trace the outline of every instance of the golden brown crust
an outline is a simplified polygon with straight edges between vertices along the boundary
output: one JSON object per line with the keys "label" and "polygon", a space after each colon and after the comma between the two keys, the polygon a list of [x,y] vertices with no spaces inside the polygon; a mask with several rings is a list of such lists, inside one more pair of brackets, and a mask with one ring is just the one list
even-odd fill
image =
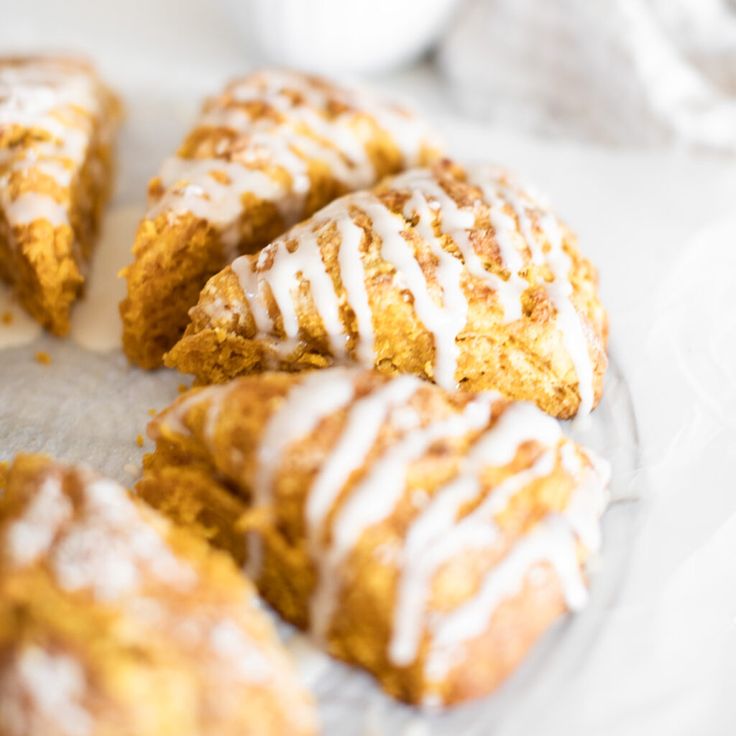
{"label": "golden brown crust", "polygon": [[112,483],[81,469],[63,466],[41,456],[19,456],[10,468],[5,492],[0,500],[0,732],[5,736],[47,736],[80,732],[95,736],[142,736],[218,734],[314,734],[312,705],[299,685],[267,619],[256,607],[252,589],[226,557],[212,551],[198,538],[174,527]]}
{"label": "golden brown crust", "polygon": [[[133,249],[134,261],[124,272],[128,282],[128,295],[121,305],[124,328],[124,349],[131,361],[145,368],[159,367],[163,353],[175,343],[186,327],[188,309],[193,306],[204,283],[240,253],[254,253],[291,225],[343,193],[378,181],[382,176],[435,158],[435,147],[420,123],[395,107],[315,77],[289,72],[263,71],[230,83],[222,93],[205,102],[199,121],[182,144],[173,163],[168,161],[149,187],[152,208],[140,226]],[[204,188],[204,201],[198,198],[197,187]]]}
{"label": "golden brown crust", "polygon": [[120,103],[113,93],[103,85],[89,64],[76,59],[49,57],[0,57],[0,83],[5,89],[5,103],[0,102],[0,114],[5,124],[0,126],[0,152],[4,153],[0,171],[0,277],[12,285],[21,303],[35,319],[55,334],[62,335],[68,331],[70,307],[81,294],[102,211],[110,192],[113,166],[113,137],[120,114]]}
{"label": "golden brown crust", "polygon": [[[469,390],[498,389],[513,398],[533,401],[555,417],[570,418],[584,402],[583,386],[591,393],[586,412],[600,401],[606,364],[607,318],[597,293],[597,272],[577,249],[575,236],[565,226],[502,173],[479,177],[447,161],[430,170],[411,172],[383,182],[373,192],[348,195],[285,234],[257,256],[243,257],[212,278],[203,290],[183,339],[166,355],[165,364],[194,375],[199,383],[221,382],[235,376],[274,368],[296,371],[351,361],[373,366],[388,374],[411,373]],[[313,261],[322,262],[334,289],[343,335],[330,334],[312,290],[325,291],[323,284],[310,286],[309,276],[299,270],[290,286],[299,334],[286,334],[283,317],[284,297],[274,297],[274,283],[284,290],[285,252],[298,249],[312,253]],[[371,322],[373,353],[369,360],[359,352],[368,335],[357,319],[356,305],[359,294],[345,285],[353,268],[365,285]],[[466,317],[454,336],[448,336],[439,318],[434,333],[419,302],[424,291],[449,322],[465,309]],[[452,302],[451,282],[438,259],[438,246],[444,258],[458,259],[460,298]],[[384,241],[393,236],[410,249],[412,263],[398,268]],[[348,253],[342,229],[346,222],[363,230],[358,257]],[[451,380],[438,376],[440,351],[458,351]],[[564,328],[571,321],[576,322],[580,357],[577,363]],[[267,312],[272,327],[264,332],[254,321],[254,301]],[[386,225],[376,221],[375,206],[401,224],[386,235]],[[410,266],[421,269],[420,286],[411,283]],[[347,356],[337,357],[332,343],[347,343]],[[467,217],[468,228],[458,231],[457,211]],[[513,255],[520,260],[516,273],[504,259]],[[418,195],[427,203],[424,212],[413,208]],[[441,245],[428,241],[428,226]],[[564,273],[554,273],[562,259]],[[570,296],[560,295],[564,286],[570,290]],[[426,212],[437,213],[430,224]],[[561,307],[572,314],[560,315]]]}
{"label": "golden brown crust", "polygon": [[[599,487],[605,482],[582,449],[562,438],[554,422],[535,409],[469,393],[451,393],[408,377],[393,379],[377,373],[330,370],[307,374],[264,374],[189,392],[153,421],[148,432],[156,441],[156,451],[145,459],[143,476],[136,489],[145,500],[249,566],[261,559],[255,579],[262,594],[287,620],[324,638],[329,653],[371,671],[390,694],[412,703],[452,704],[490,692],[507,676],[543,632],[567,608],[558,568],[540,557],[539,564],[520,565],[553,520],[564,518],[587,473]],[[477,476],[480,486],[455,510],[449,505],[434,547],[460,545],[431,574],[416,656],[398,663],[391,653],[400,595],[412,573],[409,543],[433,503],[450,503],[453,483],[468,483]],[[437,674],[435,661],[444,646],[429,622],[456,614],[466,604],[476,604],[484,585],[495,584],[518,563],[518,583],[510,587],[475,635],[452,646],[452,663]],[[339,450],[341,439],[355,420],[370,437],[375,400],[409,382],[410,392],[388,412],[370,448],[321,516],[323,522],[314,521],[315,493],[324,493],[326,480],[316,481],[325,466],[349,467],[357,436]],[[360,528],[335,567],[323,567],[345,543],[346,520],[367,482],[377,496],[364,509],[369,518],[379,507],[385,510]],[[511,441],[515,449],[501,464],[482,463],[472,471],[473,448],[491,437],[488,457]],[[382,479],[380,468],[418,440],[422,449]],[[575,569],[591,552],[574,535],[565,538]],[[279,449],[277,437],[290,423],[313,428]],[[339,579],[335,609],[319,607],[327,582]],[[514,482],[520,485],[487,519],[482,509]],[[324,407],[343,391],[346,379],[354,388],[344,407],[329,412]],[[391,505],[386,507],[385,486],[405,472]],[[463,425],[479,404],[489,407],[480,424]],[[484,544],[466,543],[480,532],[475,517],[482,518]],[[272,479],[264,505],[262,481],[264,469]],[[455,422],[465,428],[457,434],[437,427]],[[421,446],[421,436],[434,432],[437,438]],[[253,535],[260,541],[257,555],[252,546]],[[335,610],[325,620],[318,611]],[[304,382],[307,393],[294,398]],[[316,425],[309,411],[320,415]],[[526,416],[520,428],[511,426]],[[272,427],[283,426],[274,437]]]}

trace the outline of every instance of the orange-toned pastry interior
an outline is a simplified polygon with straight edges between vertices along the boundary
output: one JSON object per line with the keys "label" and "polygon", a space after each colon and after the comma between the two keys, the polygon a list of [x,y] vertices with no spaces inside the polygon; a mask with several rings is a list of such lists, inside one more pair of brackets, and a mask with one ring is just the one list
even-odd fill
{"label": "orange-toned pastry interior", "polygon": [[101,215],[111,189],[114,137],[120,116],[120,102],[102,82],[87,62],[73,58],[31,56],[27,57],[0,57],[0,277],[11,285],[21,304],[41,324],[55,334],[63,335],[68,332],[70,309],[82,293]]}
{"label": "orange-toned pastry interior", "polygon": [[220,382],[234,376],[273,368],[295,370],[353,362],[389,373],[412,373],[434,381],[447,389],[499,390],[512,398],[534,401],[548,413],[563,418],[589,413],[601,398],[606,364],[607,318],[598,296],[596,269],[579,253],[573,232],[544,204],[503,171],[485,166],[468,170],[446,160],[433,167],[408,171],[386,180],[372,190],[348,194],[288,231],[258,254],[240,257],[206,284],[183,339],[166,355],[165,364],[195,375],[199,383]]}
{"label": "orange-toned pastry interior", "polygon": [[391,695],[411,703],[442,707],[489,693],[511,673],[542,634],[568,610],[577,610],[587,602],[586,562],[600,547],[600,518],[607,501],[608,465],[561,434],[559,423],[529,403],[511,403],[496,393],[449,392],[410,375],[394,377],[361,369],[334,368],[304,373],[267,373],[190,391],[152,421],[148,432],[156,442],[155,452],[147,456],[137,490],[151,504],[244,563],[265,599],[289,621],[308,631],[330,654],[370,671]]}
{"label": "orange-toned pastry interior", "polygon": [[187,323],[187,313],[207,279],[242,253],[253,253],[289,227],[343,193],[371,185],[385,175],[436,158],[437,144],[422,122],[404,109],[358,90],[342,87],[320,78],[288,71],[266,70],[233,81],[220,94],[206,102],[197,123],[174,157],[166,161],[149,188],[151,205],[135,237],[132,263],[125,271],[129,292],[120,307],[124,325],[124,348],[131,361],[147,369],[159,366],[163,355],[181,335]]}
{"label": "orange-toned pastry interior", "polygon": [[5,736],[175,736],[315,734],[313,705],[301,686],[264,613],[257,607],[253,589],[228,558],[157,514],[118,485],[82,467],[65,466],[41,455],[18,456],[7,472],[0,502],[0,735]]}

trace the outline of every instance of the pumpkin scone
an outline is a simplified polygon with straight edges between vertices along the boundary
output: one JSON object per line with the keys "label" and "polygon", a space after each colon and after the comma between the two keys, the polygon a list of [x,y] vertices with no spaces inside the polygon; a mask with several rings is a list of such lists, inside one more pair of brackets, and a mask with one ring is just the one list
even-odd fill
{"label": "pumpkin scone", "polygon": [[320,78],[287,71],[266,70],[254,73],[230,83],[221,94],[205,102],[201,115],[174,158],[167,160],[149,186],[151,206],[138,230],[133,248],[133,262],[124,272],[128,286],[127,298],[121,303],[124,350],[131,361],[145,368],[159,367],[163,355],[185,331],[188,309],[194,305],[205,282],[239,254],[255,252],[289,227],[343,193],[372,185],[385,175],[432,160],[437,156],[437,143],[420,120],[394,104],[378,100],[359,90],[342,87]]}
{"label": "pumpkin scone", "polygon": [[607,501],[608,465],[562,435],[559,424],[530,403],[513,403],[494,392],[451,392],[411,375],[393,376],[356,368],[334,368],[304,373],[266,373],[189,391],[151,422],[149,433],[156,442],[155,452],[147,456],[137,491],[154,506],[244,563],[266,600],[289,621],[311,632],[330,654],[370,671],[390,694],[407,702],[442,707],[477,697],[494,689],[516,667],[536,641],[566,610],[578,610],[587,600],[586,562],[600,547],[600,518]]}
{"label": "pumpkin scone", "polygon": [[38,322],[58,336],[68,332],[70,309],[82,292],[103,208],[110,193],[113,161],[113,139],[120,116],[120,105],[117,98],[101,81],[88,63],[74,58],[33,56],[29,57],[0,57],[0,277],[11,285],[21,304]]}
{"label": "pumpkin scone", "polygon": [[499,390],[511,398],[535,401],[545,411],[560,418],[589,413],[601,398],[606,363],[607,318],[598,296],[596,270],[577,250],[575,236],[553,213],[502,171],[486,167],[468,171],[446,160],[430,168],[412,170],[385,180],[372,190],[345,195],[281,236],[258,254],[240,257],[206,283],[183,338],[167,355],[165,364],[194,375],[200,383],[217,383],[238,375],[270,369],[298,370],[353,362],[389,373],[415,373],[448,389]]}
{"label": "pumpkin scone", "polygon": [[263,611],[258,608],[253,589],[228,558],[165,519],[121,487],[81,467],[65,466],[42,456],[18,456],[7,472],[0,501],[0,734],[6,736],[280,736],[287,734],[306,736],[316,733],[313,704],[302,688]]}

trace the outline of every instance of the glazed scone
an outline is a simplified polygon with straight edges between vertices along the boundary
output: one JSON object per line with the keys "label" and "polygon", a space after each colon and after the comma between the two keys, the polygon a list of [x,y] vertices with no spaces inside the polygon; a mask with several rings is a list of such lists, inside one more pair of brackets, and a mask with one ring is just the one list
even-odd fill
{"label": "glazed scone", "polygon": [[587,600],[585,562],[599,547],[599,520],[606,503],[607,464],[563,436],[558,423],[529,403],[511,403],[496,393],[449,392],[414,376],[392,376],[355,368],[333,368],[305,373],[267,373],[190,391],[152,421],[149,432],[157,447],[146,459],[138,491],[150,503],[245,564],[266,600],[289,621],[311,632],[330,654],[369,670],[389,693],[408,702],[443,707],[490,692],[514,669],[538,638],[567,610],[578,610]]}
{"label": "glazed scone", "polygon": [[63,335],[69,330],[69,310],[82,291],[103,208],[110,193],[113,161],[113,139],[120,116],[120,103],[87,62],[71,58],[70,57],[0,57],[0,278],[11,284],[20,302],[33,317],[54,334]]}
{"label": "glazed scone", "polygon": [[42,456],[18,456],[8,471],[0,501],[0,735],[5,736],[279,736],[286,734],[306,736],[316,733],[313,704],[302,688],[264,613],[258,608],[252,587],[227,557],[181,529],[175,527],[121,487],[82,468],[62,465]]}
{"label": "glazed scone", "polygon": [[242,253],[253,253],[295,223],[343,193],[375,184],[382,176],[435,159],[437,143],[420,120],[397,106],[319,78],[293,72],[272,70],[253,73],[228,85],[222,93],[205,103],[201,116],[173,159],[167,160],[149,187],[151,206],[139,228],[133,248],[133,262],[125,271],[129,293],[121,305],[124,350],[131,361],[145,368],[159,367],[163,355],[185,331],[188,309],[194,305],[206,280]]}
{"label": "glazed scone", "polygon": [[380,183],[374,190],[347,194],[283,235],[256,255],[241,257],[207,282],[183,339],[167,355],[165,364],[195,375],[200,383],[222,382],[234,376],[273,368],[295,370],[356,362],[389,373],[411,373],[427,378],[448,389],[499,390],[511,398],[534,401],[548,413],[563,418],[588,413],[600,400],[606,363],[607,318],[597,293],[597,275],[592,265],[577,251],[575,235],[548,209],[497,169],[484,168],[468,171],[447,161],[430,168],[409,171]]}

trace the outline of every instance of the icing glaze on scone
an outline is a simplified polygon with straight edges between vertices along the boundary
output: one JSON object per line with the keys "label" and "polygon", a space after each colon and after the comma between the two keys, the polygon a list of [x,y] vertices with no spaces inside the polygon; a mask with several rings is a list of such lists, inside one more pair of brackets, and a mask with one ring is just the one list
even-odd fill
{"label": "icing glaze on scone", "polygon": [[[414,702],[456,702],[492,688],[561,611],[579,609],[588,601],[584,561],[599,550],[599,520],[607,503],[608,465],[565,437],[556,421],[529,403],[511,403],[495,392],[452,394],[410,375],[388,377],[358,369],[334,368],[300,375],[267,373],[193,391],[160,415],[149,428],[158,448],[148,459],[139,492],[177,519],[203,529],[209,538],[243,560],[266,598],[291,620],[306,628],[329,652],[370,669],[390,691]],[[475,646],[500,659],[492,673],[482,674]],[[553,580],[555,603],[531,604],[535,589],[546,590]],[[511,606],[519,620],[515,640],[503,623]],[[508,662],[495,648],[502,645],[495,637],[508,638]],[[248,522],[228,522],[239,506]]]}
{"label": "icing glaze on scone", "polygon": [[[513,397],[531,399],[557,415],[588,414],[600,398],[605,361],[606,317],[596,295],[593,269],[574,249],[574,237],[556,216],[501,171],[488,168],[466,172],[446,164],[437,168],[412,170],[385,181],[374,190],[351,193],[320,210],[311,219],[292,228],[255,256],[241,256],[207,285],[184,338],[167,359],[168,364],[193,372],[201,380],[210,381],[271,366],[288,369],[353,362],[397,372],[419,373],[446,388],[500,388]],[[535,386],[514,386],[515,362],[520,354],[527,363],[518,373],[538,373],[537,383],[551,382],[546,396],[537,396]],[[484,352],[477,347],[480,339],[504,344],[485,350],[499,365],[484,365]],[[417,343],[417,350],[401,359],[402,334]],[[403,309],[405,323],[394,327]]]}

